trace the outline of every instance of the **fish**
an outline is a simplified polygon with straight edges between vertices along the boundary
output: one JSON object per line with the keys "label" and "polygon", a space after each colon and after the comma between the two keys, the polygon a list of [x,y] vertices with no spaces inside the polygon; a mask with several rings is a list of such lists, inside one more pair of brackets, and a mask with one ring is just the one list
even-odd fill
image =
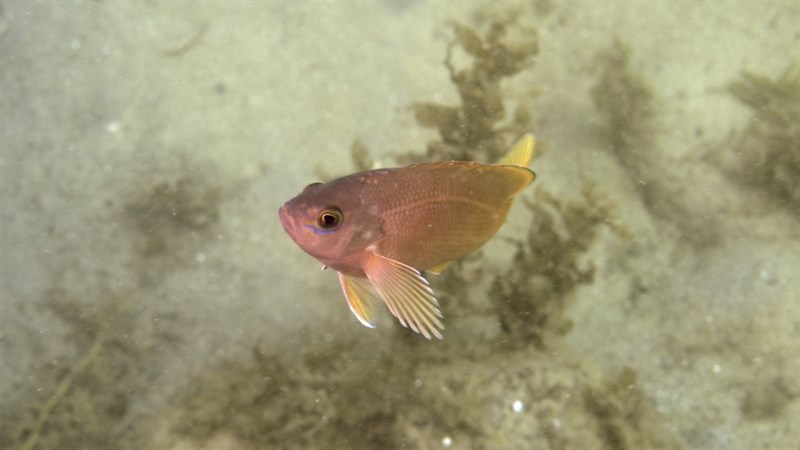
{"label": "fish", "polygon": [[431,162],[359,172],[324,183],[313,183],[279,208],[279,219],[285,231],[301,249],[338,274],[340,284],[350,309],[361,324],[371,328],[376,326],[381,299],[401,325],[427,337],[443,338],[444,324],[438,301],[423,272],[439,274],[449,263],[478,249],[494,236],[505,220],[515,196],[537,177],[528,166],[533,155],[534,135],[529,133],[521,137],[499,161],[493,164],[465,161]]}

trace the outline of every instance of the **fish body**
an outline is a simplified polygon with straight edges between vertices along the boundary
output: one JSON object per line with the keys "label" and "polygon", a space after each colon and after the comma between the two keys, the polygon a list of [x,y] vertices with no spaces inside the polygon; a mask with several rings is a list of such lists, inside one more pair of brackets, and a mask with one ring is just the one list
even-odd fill
{"label": "fish body", "polygon": [[498,164],[456,161],[415,164],[401,168],[381,169],[357,173],[328,182],[312,184],[278,210],[282,226],[299,247],[339,274],[340,282],[351,310],[365,326],[375,325],[376,292],[400,322],[427,337],[442,337],[443,326],[437,300],[421,271],[440,272],[446,264],[479,248],[493,236],[504,222],[514,196],[534,180],[535,175],[527,166],[533,152],[533,136],[529,134],[520,139]]}

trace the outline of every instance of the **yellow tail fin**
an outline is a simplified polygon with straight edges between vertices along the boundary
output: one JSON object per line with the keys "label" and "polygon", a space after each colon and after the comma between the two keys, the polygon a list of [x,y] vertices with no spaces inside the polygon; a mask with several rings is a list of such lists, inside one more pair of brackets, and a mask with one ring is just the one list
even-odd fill
{"label": "yellow tail fin", "polygon": [[498,162],[498,164],[507,165],[514,165],[524,167],[528,167],[533,155],[535,142],[533,134],[529,132],[524,135],[514,143],[510,149]]}

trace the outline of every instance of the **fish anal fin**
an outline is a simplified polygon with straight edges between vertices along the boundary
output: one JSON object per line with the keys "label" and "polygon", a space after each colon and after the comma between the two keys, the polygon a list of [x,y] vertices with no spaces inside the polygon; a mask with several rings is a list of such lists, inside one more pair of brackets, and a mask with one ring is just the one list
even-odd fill
{"label": "fish anal fin", "polygon": [[378,255],[373,254],[368,261],[364,270],[371,284],[384,301],[391,312],[400,322],[403,326],[408,327],[429,339],[433,336],[441,339],[444,326],[441,320],[442,316],[436,298],[426,279],[421,275],[419,271],[401,262]]}
{"label": "fish anal fin", "polygon": [[369,287],[369,280],[363,277],[358,277],[344,274],[339,272],[339,280],[350,309],[359,321],[365,326],[370,328],[374,328],[377,322],[376,309],[377,300],[374,294]]}
{"label": "fish anal fin", "polygon": [[526,133],[514,143],[510,149],[497,163],[503,165],[513,165],[523,167],[528,167],[532,158],[534,149],[535,141],[534,137],[532,133]]}

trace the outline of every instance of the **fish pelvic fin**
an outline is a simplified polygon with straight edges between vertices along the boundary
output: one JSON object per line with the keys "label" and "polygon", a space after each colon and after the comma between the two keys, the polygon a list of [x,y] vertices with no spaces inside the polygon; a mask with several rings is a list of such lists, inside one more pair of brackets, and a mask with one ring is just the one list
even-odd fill
{"label": "fish pelvic fin", "polygon": [[515,142],[509,150],[497,163],[503,165],[514,165],[522,167],[528,167],[533,156],[535,141],[533,134],[529,132],[524,135]]}
{"label": "fish pelvic fin", "polygon": [[362,325],[371,328],[375,328],[377,321],[376,309],[378,301],[370,287],[370,282],[367,278],[347,275],[340,272],[338,274],[341,286],[347,301],[350,309]]}
{"label": "fish pelvic fin", "polygon": [[444,327],[440,319],[443,318],[436,298],[426,279],[415,269],[398,261],[374,254],[369,260],[364,270],[371,284],[384,301],[392,314],[396,317],[403,326],[407,327],[429,339],[433,336],[442,340]]}

